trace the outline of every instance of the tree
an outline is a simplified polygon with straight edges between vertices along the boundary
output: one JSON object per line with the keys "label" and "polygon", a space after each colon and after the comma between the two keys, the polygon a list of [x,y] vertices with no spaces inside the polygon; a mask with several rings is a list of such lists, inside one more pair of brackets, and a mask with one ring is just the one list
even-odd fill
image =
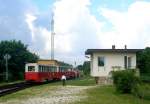
{"label": "tree", "polygon": [[90,61],[84,61],[83,65],[78,65],[77,68],[78,69],[81,71],[83,71],[84,75],[89,75],[90,73]]}
{"label": "tree", "polygon": [[[24,75],[25,66],[26,62],[36,62],[39,57],[35,54],[30,52],[27,48],[27,45],[25,45],[20,41],[10,40],[12,41],[1,41],[0,44],[0,74],[4,73],[5,71],[5,62],[4,58],[3,58],[6,53],[10,55],[11,57],[10,61],[9,59],[9,65],[8,63],[9,69],[9,78],[10,80],[14,80],[23,79]],[[2,76],[0,76],[1,77],[0,79],[2,79]]]}
{"label": "tree", "polygon": [[78,70],[82,71],[83,66],[82,65],[78,65],[77,68]]}
{"label": "tree", "polygon": [[83,64],[83,71],[85,75],[89,75],[90,73],[90,61],[85,61]]}
{"label": "tree", "polygon": [[150,47],[145,48],[141,53],[140,51],[137,55],[137,65],[140,70],[141,75],[142,74],[145,74],[150,75]]}

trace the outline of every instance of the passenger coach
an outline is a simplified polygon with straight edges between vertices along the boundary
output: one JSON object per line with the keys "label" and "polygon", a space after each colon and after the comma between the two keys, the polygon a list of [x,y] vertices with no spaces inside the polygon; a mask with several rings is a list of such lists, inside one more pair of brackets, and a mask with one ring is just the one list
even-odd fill
{"label": "passenger coach", "polygon": [[71,66],[65,66],[61,65],[58,61],[54,60],[40,60],[36,63],[27,63],[25,67],[25,79],[26,81],[39,82],[43,82],[53,80],[61,80],[62,75],[64,75],[68,78],[67,79],[78,77],[79,77],[79,73],[76,69],[75,71]]}

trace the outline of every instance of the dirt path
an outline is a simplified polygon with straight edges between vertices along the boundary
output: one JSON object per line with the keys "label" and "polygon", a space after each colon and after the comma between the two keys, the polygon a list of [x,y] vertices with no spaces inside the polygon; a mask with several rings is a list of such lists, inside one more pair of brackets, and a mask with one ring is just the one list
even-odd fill
{"label": "dirt path", "polygon": [[[83,99],[87,97],[85,92],[87,88],[88,89],[95,87],[93,86],[69,86],[61,87],[63,86],[58,86],[56,87],[55,85],[56,89],[52,91],[48,91],[48,93],[46,94],[42,94],[35,97],[24,100],[18,101],[20,100],[8,101],[5,103],[2,104],[69,104],[70,102],[70,104],[76,101],[81,101],[79,100]],[[0,103],[1,104],[3,103]]]}

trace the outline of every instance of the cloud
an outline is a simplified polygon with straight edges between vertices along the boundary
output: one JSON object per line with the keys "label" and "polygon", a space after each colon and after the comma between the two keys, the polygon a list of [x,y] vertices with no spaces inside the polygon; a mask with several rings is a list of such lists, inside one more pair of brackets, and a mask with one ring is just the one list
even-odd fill
{"label": "cloud", "polygon": [[12,39],[21,40],[26,44],[31,44],[31,38],[30,31],[27,24],[26,23],[25,18],[26,18],[25,14],[28,12],[35,12],[36,10],[36,9],[29,0],[24,1],[22,0],[16,0],[12,1],[8,0],[0,0],[0,16],[1,14],[0,19],[0,41],[3,40],[10,40]]}
{"label": "cloud", "polygon": [[[127,10],[122,12],[115,10],[111,10],[105,7],[105,8],[100,7],[100,13],[105,19],[104,21],[100,21],[96,19],[95,15],[91,13],[92,0],[57,0],[52,4],[50,4],[50,8],[54,7],[54,15],[55,25],[54,23],[55,31],[55,55],[56,59],[65,61],[73,64],[77,60],[77,64],[81,63],[85,60],[84,55],[85,50],[89,48],[110,48],[112,44],[116,44],[118,48],[122,48],[124,44],[127,44],[129,48],[143,48],[146,46],[150,46],[150,36],[149,38],[150,31],[149,26],[150,28],[150,3],[142,1],[136,1],[129,6]],[[46,11],[39,11],[40,8],[33,4],[31,0],[16,0],[12,1],[8,0],[0,0],[0,14],[1,12],[0,21],[0,40],[8,40],[12,39],[21,40],[26,44],[28,44],[30,50],[39,54],[41,58],[46,58],[46,59],[50,58],[51,34],[50,26],[51,14],[51,8]]]}
{"label": "cloud", "polygon": [[[64,39],[62,38],[60,42],[58,43],[62,45],[61,47],[68,45],[69,49],[69,51],[65,54],[59,54],[60,57],[63,57],[60,55],[64,55],[63,58],[66,59],[72,59],[72,61],[77,60],[81,62],[81,59],[83,62],[84,58],[84,53],[87,48],[95,48],[100,46],[99,42],[97,39],[99,34],[99,30],[100,30],[103,24],[96,19],[94,15],[91,14],[89,6],[91,5],[91,1],[89,0],[61,0],[54,3],[55,11],[54,9],[55,17],[54,15],[55,21],[55,27],[56,37],[59,36],[64,37]],[[59,51],[61,52],[63,49]],[[65,58],[66,57],[68,58]]]}
{"label": "cloud", "polygon": [[34,30],[33,21],[37,20],[36,19],[36,17],[29,14],[26,14],[26,21],[31,32],[32,40],[33,41],[35,41],[35,37]]}
{"label": "cloud", "polygon": [[[145,48],[146,46],[150,46],[150,36],[149,38],[150,30],[150,12],[149,14],[150,8],[150,2],[138,1],[136,1],[128,7],[128,10],[124,12],[116,11],[117,10],[112,10],[105,8],[100,8],[100,14],[105,17],[107,22],[109,22],[112,26],[111,30],[101,33],[104,35],[99,37],[103,47],[108,47],[113,44],[115,44],[120,48],[122,48],[124,44],[126,44],[131,48]],[[107,44],[106,42],[107,40]]]}
{"label": "cloud", "polygon": [[[104,24],[100,22],[90,13],[90,9],[89,7],[91,4],[90,0],[59,0],[54,3],[54,18],[55,24],[54,22],[55,32],[55,58],[59,60],[62,60],[67,62],[74,63],[74,61],[77,61],[77,63],[80,63],[84,61],[84,53],[87,48],[95,48],[99,46],[100,46],[100,42],[97,39],[99,34],[99,30],[102,26]],[[33,40],[31,50],[37,52],[41,57],[42,58],[48,58],[50,57],[51,37],[50,24],[50,18],[47,18],[48,17],[51,17],[50,10],[48,11],[49,15],[45,12],[45,14],[41,13],[37,15],[30,13],[31,14],[26,14],[26,21],[31,31]],[[41,24],[43,20],[43,18],[46,18],[46,19],[47,23]],[[46,15],[47,17],[46,17],[42,17]]]}

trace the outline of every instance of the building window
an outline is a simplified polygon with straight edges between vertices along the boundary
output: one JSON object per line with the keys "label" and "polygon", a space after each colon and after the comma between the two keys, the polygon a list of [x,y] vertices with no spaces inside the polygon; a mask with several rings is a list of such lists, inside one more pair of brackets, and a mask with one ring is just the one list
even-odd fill
{"label": "building window", "polygon": [[98,66],[104,66],[105,64],[105,58],[103,57],[98,57]]}

